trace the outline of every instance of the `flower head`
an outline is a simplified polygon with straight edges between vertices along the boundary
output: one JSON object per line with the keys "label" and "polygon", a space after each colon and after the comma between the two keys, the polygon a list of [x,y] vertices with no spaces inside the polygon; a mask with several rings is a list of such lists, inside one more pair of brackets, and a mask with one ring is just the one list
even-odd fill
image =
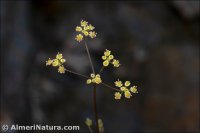
{"label": "flower head", "polygon": [[90,76],[91,78],[86,81],[87,84],[95,83],[98,84],[102,83],[102,82],[101,78],[99,74],[96,74],[96,75],[92,73]]}
{"label": "flower head", "polygon": [[119,67],[119,65],[120,67],[119,60],[114,59],[114,57],[111,53],[111,51],[106,49],[104,52],[104,55],[102,57],[103,62],[103,66],[106,67],[110,65],[108,64],[113,64],[114,67]]}
{"label": "flower head", "polygon": [[99,132],[102,133],[104,132],[104,128],[102,119],[98,119],[98,122]]}
{"label": "flower head", "polygon": [[125,98],[129,98],[127,99],[131,98],[132,95],[131,92],[134,93],[139,93],[137,91],[137,87],[136,86],[130,87],[130,89],[127,88],[131,85],[130,81],[125,81],[124,85],[121,80],[120,82],[119,78],[118,80],[114,82],[115,86],[120,88],[120,92],[115,92],[114,96],[116,97],[113,97],[117,100],[121,99],[121,95],[124,93]]}
{"label": "flower head", "polygon": [[91,38],[95,38],[97,34],[95,31],[92,31],[96,28],[90,24],[87,23],[89,22],[82,20],[81,19],[80,26],[76,26],[76,29],[74,29],[78,32],[80,32],[80,34],[76,35],[75,40],[78,40],[76,41],[81,42],[83,40],[84,36],[87,37],[89,36]]}
{"label": "flower head", "polygon": [[92,127],[92,120],[90,118],[86,118],[85,124],[90,127],[91,125]]}
{"label": "flower head", "polygon": [[46,62],[46,66],[48,66],[52,65],[54,67],[58,67],[58,72],[62,74],[65,73],[65,69],[66,70],[63,65],[63,62],[64,64],[66,60],[64,59],[62,54],[58,52],[58,54],[57,54],[55,59],[51,59],[49,58]]}

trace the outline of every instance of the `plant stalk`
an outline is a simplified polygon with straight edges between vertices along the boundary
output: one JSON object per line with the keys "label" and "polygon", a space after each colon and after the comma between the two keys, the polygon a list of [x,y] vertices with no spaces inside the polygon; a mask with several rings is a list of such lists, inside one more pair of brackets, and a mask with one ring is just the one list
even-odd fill
{"label": "plant stalk", "polygon": [[93,104],[94,110],[95,122],[96,128],[96,132],[99,133],[99,129],[98,120],[98,116],[97,107],[96,94],[96,86],[97,88],[96,84],[94,84],[93,95]]}

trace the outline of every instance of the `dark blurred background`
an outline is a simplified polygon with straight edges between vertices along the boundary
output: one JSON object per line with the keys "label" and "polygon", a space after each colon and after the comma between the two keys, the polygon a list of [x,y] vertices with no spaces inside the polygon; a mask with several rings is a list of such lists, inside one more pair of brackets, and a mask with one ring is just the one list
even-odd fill
{"label": "dark blurred background", "polygon": [[1,0],[1,58],[1,123],[25,125],[37,124],[60,125],[79,125],[82,132],[89,131],[84,123],[86,117],[93,118],[92,97],[92,87],[85,84],[85,80],[68,73],[64,75],[59,74],[55,68],[45,66],[45,62],[49,57],[53,58],[58,52],[62,52],[67,61],[67,68],[89,76],[91,71],[85,49],[83,44],[77,43],[74,39],[76,34],[75,30],[75,26],[79,25],[80,20],[84,19],[96,27],[97,38],[88,41],[88,45],[94,62],[96,71],[99,71],[102,65],[101,56],[106,48],[112,51],[122,64],[120,68],[115,69],[110,67],[103,72],[102,76],[105,82],[112,85],[115,80],[119,78],[122,80],[130,80],[133,84],[138,86],[139,94],[133,96],[130,100],[123,98],[119,101],[114,100],[114,91],[99,85],[97,98],[99,115],[102,119],[104,123],[104,127],[106,132],[198,132],[199,130],[199,17],[199,0],[186,0],[162,2],[163,1],[142,1],[94,2],[90,1],[86,2],[48,1],[38,2],[18,1],[11,1]]}

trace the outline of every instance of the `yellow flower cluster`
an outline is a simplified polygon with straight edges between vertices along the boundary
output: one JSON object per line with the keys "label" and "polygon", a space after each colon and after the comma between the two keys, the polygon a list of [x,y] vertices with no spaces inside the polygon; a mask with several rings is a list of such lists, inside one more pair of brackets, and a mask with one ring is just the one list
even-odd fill
{"label": "yellow flower cluster", "polygon": [[102,119],[98,119],[99,132],[102,133],[104,132],[104,128]]}
{"label": "yellow flower cluster", "polygon": [[89,127],[92,126],[92,120],[90,118],[86,118],[85,124]]}
{"label": "yellow flower cluster", "polygon": [[89,79],[85,82],[88,84],[94,83],[98,84],[102,83],[102,81],[100,75],[98,74],[94,75],[96,74],[93,73],[90,75],[91,79]]}
{"label": "yellow flower cluster", "polygon": [[58,54],[57,54],[55,59],[51,59],[49,58],[46,62],[46,66],[48,66],[52,65],[54,67],[58,67],[58,72],[62,74],[65,73],[65,69],[66,70],[63,65],[63,62],[64,64],[66,60],[64,59],[63,58],[62,54],[58,52]]}
{"label": "yellow flower cluster", "polygon": [[92,31],[96,28],[90,24],[87,23],[89,22],[81,20],[80,25],[81,23],[81,26],[77,26],[76,29],[77,32],[82,32],[80,34],[76,35],[75,41],[76,39],[79,43],[80,42],[82,41],[84,36],[87,37],[89,36],[91,38],[95,38],[97,34],[95,31]]}
{"label": "yellow flower cluster", "polygon": [[124,93],[125,98],[129,98],[128,99],[132,96],[131,92],[134,93],[138,93],[137,88],[137,86],[133,86],[129,88],[131,89],[126,88],[129,87],[131,85],[130,81],[127,81],[123,84],[120,80],[119,82],[119,78],[118,81],[114,82],[116,87],[119,87],[121,91],[122,92],[115,92],[115,94],[114,95],[116,100],[122,99],[121,98],[122,94]]}
{"label": "yellow flower cluster", "polygon": [[114,67],[119,67],[120,65],[119,60],[114,59],[114,57],[111,53],[111,51],[106,49],[103,56],[102,57],[103,61],[104,59],[103,63],[103,66],[106,67],[111,63],[111,65],[112,63]]}

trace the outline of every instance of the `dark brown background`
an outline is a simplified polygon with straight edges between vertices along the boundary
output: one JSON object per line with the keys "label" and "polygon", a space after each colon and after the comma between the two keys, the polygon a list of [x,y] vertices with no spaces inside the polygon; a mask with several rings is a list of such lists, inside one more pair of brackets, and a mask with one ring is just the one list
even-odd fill
{"label": "dark brown background", "polygon": [[79,2],[53,1],[34,2],[22,1],[18,2],[1,0],[1,7],[1,78],[2,82],[1,89],[1,123],[25,125],[37,124],[60,125],[79,125],[82,131],[89,131],[84,123],[86,117],[93,118],[92,105],[92,87],[86,85],[84,80],[68,73],[64,75],[59,74],[56,69],[45,66],[45,62],[49,57],[53,58],[57,52],[62,52],[67,61],[67,68],[88,75],[90,74],[90,67],[83,44],[77,43],[74,39],[76,34],[74,29],[79,23],[83,19],[94,25],[98,34],[96,38],[87,42],[89,46],[95,66],[96,72],[101,68],[101,56],[106,48],[111,50],[120,61],[122,65],[119,69],[114,69],[110,67],[103,72],[103,78],[105,82],[111,84],[118,78],[122,80],[129,80],[134,84],[138,86],[139,94],[133,96],[130,100],[124,99],[118,101],[114,100],[113,96],[114,92],[102,86],[98,87],[98,106],[99,116],[103,119],[105,131],[136,132],[136,131],[145,132],[178,132],[182,131],[191,132],[195,132],[199,131],[199,22],[199,1],[171,1],[165,2],[159,1],[125,2],[121,1],[115,2]]}

